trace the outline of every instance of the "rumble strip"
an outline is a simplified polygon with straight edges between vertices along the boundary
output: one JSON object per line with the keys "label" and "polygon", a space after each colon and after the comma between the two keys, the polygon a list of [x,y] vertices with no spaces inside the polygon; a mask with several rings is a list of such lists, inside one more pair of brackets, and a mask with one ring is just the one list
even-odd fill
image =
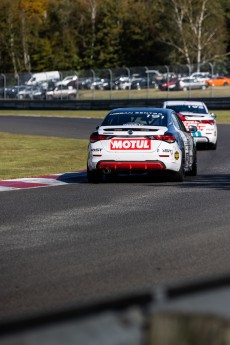
{"label": "rumble strip", "polygon": [[51,175],[29,178],[23,178],[3,180],[0,180],[0,192],[3,191],[34,188],[44,187],[57,186],[64,185],[72,183],[83,183],[86,177],[86,172],[84,171],[79,171],[77,172],[71,172],[60,174]]}

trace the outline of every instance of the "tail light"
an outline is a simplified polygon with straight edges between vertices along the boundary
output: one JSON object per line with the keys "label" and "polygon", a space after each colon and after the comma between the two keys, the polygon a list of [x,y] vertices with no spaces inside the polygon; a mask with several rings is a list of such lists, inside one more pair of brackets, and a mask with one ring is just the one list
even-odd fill
{"label": "tail light", "polygon": [[90,136],[90,143],[94,143],[98,141],[107,140],[111,138],[111,136],[105,135],[100,135],[97,133],[92,133]]}
{"label": "tail light", "polygon": [[201,123],[207,124],[214,125],[214,120],[201,120]]}
{"label": "tail light", "polygon": [[181,121],[186,121],[186,117],[180,113],[177,113],[177,114],[179,117]]}
{"label": "tail light", "polygon": [[163,135],[155,135],[148,137],[152,140],[157,140],[164,141],[168,143],[174,143],[176,140],[175,136],[171,134],[165,134]]}

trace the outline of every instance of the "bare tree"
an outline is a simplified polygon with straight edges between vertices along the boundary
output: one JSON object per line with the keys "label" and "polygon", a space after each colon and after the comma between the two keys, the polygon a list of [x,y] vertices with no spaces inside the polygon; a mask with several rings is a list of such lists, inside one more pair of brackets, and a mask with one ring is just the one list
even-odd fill
{"label": "bare tree", "polygon": [[[197,68],[199,71],[201,64],[202,64],[222,58],[226,56],[225,45],[226,33],[225,28],[224,13],[219,3],[214,0],[166,0],[162,9],[162,15],[164,26],[160,35],[161,40],[171,47],[177,57],[177,62],[192,64],[197,64]],[[166,19],[164,14],[170,12],[170,16]]]}

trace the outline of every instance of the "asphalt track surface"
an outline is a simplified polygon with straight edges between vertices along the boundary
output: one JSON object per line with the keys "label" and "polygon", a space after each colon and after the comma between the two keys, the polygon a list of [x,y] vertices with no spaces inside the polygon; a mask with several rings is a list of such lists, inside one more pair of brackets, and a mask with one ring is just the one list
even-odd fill
{"label": "asphalt track surface", "polygon": [[92,131],[101,123],[102,119],[94,119],[90,118],[86,119],[80,118],[48,117],[43,117],[35,116],[31,117],[27,116],[0,116],[0,132],[6,132],[18,134],[23,134],[43,136],[48,136],[68,138],[88,139]]}
{"label": "asphalt track surface", "polygon": [[[0,192],[0,321],[76,307],[97,301],[151,289],[160,284],[191,282],[221,274],[230,274],[230,235],[230,160],[229,147],[230,125],[219,125],[219,142],[217,151],[198,151],[198,177],[186,177],[185,183],[173,183],[142,177],[121,178],[114,181],[105,181],[100,184],[88,184],[85,176],[70,179],[68,184],[52,187]],[[83,136],[88,137],[88,133],[95,125],[96,120],[76,120],[77,127],[81,122]],[[55,118],[50,132],[46,131],[46,135],[54,135],[56,123]],[[63,119],[65,127],[66,132],[69,121]],[[30,134],[36,134],[31,126]],[[47,130],[47,120],[43,121]]]}

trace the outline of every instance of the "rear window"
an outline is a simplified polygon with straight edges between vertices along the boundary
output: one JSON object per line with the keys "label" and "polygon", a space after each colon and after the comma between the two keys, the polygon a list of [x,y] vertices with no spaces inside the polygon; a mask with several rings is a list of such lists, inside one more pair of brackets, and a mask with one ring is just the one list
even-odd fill
{"label": "rear window", "polygon": [[138,112],[126,111],[128,112],[112,112],[108,114],[104,120],[101,125],[104,126],[113,126],[132,125],[137,126],[135,125],[146,126],[166,126],[167,124],[167,120],[166,115],[161,112],[142,111]]}
{"label": "rear window", "polygon": [[197,114],[208,114],[206,108],[201,105],[167,105],[167,107],[166,108],[174,110],[177,113],[189,112]]}

